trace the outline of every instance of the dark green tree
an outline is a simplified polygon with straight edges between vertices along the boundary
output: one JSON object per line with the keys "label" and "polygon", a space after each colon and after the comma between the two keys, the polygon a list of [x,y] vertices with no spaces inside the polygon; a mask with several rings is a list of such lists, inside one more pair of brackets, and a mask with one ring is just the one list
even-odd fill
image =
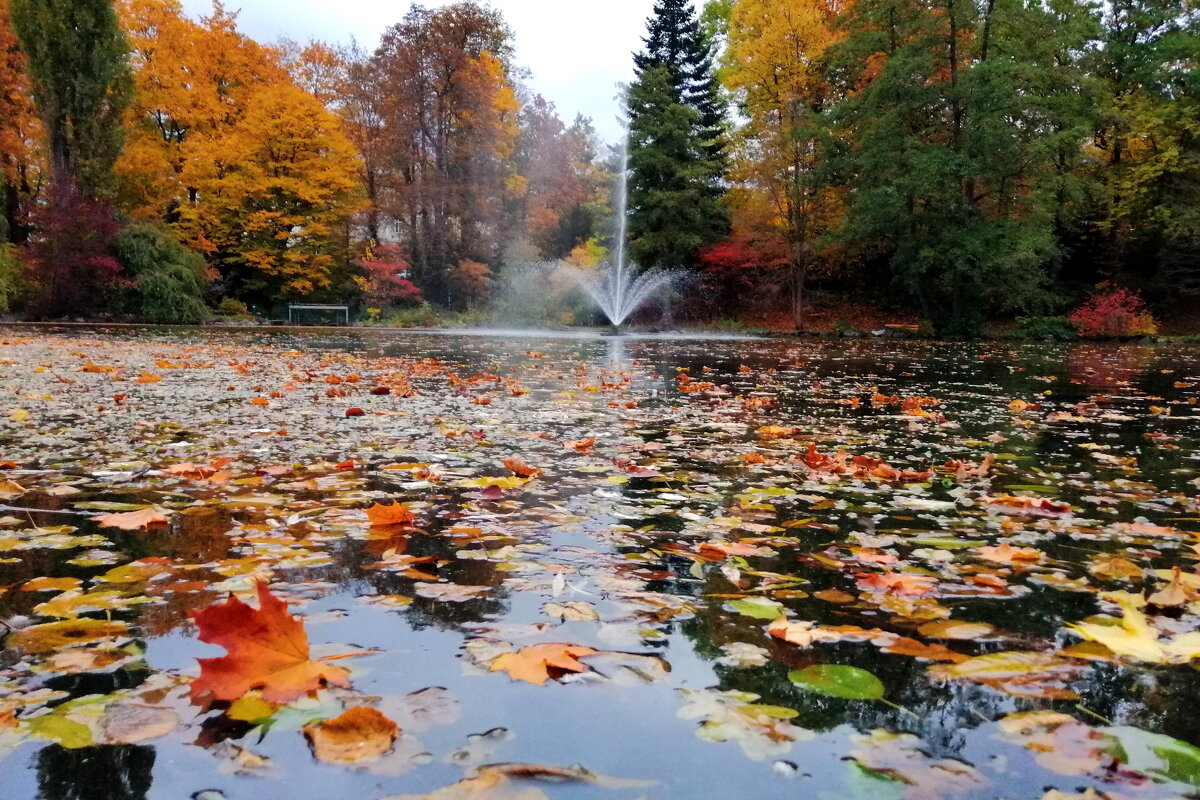
{"label": "dark green tree", "polygon": [[972,333],[987,313],[1034,310],[1046,300],[1044,291],[1059,255],[1055,232],[1056,212],[1071,194],[1061,175],[1077,168],[1089,125],[1086,101],[1082,101],[1078,56],[1088,43],[1088,6],[1066,1],[1047,6],[1022,0],[941,0],[930,5],[899,0],[860,0],[847,16],[848,34],[832,68],[842,71],[844,99],[837,112],[835,126],[848,134],[841,182],[848,190],[848,211],[842,232],[849,240],[868,244],[887,261],[895,287],[920,302],[924,315],[944,333]]}
{"label": "dark green tree", "polygon": [[635,55],[635,79],[629,89],[626,104],[629,121],[629,251],[634,261],[645,267],[677,268],[690,264],[698,248],[723,238],[729,231],[728,213],[719,201],[725,190],[725,106],[714,76],[711,46],[701,28],[695,12],[687,0],[657,0],[648,27],[644,51]]}
{"label": "dark green tree", "polygon": [[122,114],[129,101],[132,88],[128,46],[110,0],[12,0],[11,21],[26,55],[34,96],[47,133],[52,178],[56,193],[78,192],[87,197],[103,197],[113,190],[113,165],[123,147]]}
{"label": "dark green tree", "polygon": [[129,310],[148,322],[187,324],[203,322],[209,315],[203,300],[205,265],[203,257],[181,244],[170,229],[162,226],[142,223],[125,228],[114,242],[114,252],[126,276],[132,278],[134,285]]}
{"label": "dark green tree", "polygon": [[711,162],[706,159],[703,144],[694,133],[699,111],[673,100],[671,69],[663,65],[644,69],[638,82],[630,87],[627,101],[630,114],[628,180],[628,250],[632,260],[640,266],[671,269],[686,265],[698,249],[724,237],[728,231],[728,221],[718,195],[710,191]]}
{"label": "dark green tree", "polygon": [[[650,67],[665,66],[671,68],[671,90],[674,101],[695,109],[698,113],[694,123],[695,129],[715,167],[722,170],[726,128],[725,104],[715,77],[711,42],[702,28],[698,17],[688,0],[656,0],[647,28],[644,51],[634,55],[636,73],[639,77]],[[721,175],[719,171],[713,174],[719,184]]]}

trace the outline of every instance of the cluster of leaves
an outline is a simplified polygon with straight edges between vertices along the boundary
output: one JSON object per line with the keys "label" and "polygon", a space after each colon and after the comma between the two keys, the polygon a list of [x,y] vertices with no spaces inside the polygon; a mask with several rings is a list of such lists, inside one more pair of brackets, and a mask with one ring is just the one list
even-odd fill
{"label": "cluster of leaves", "polygon": [[[1035,784],[1130,790],[1157,800],[1191,791],[1200,755],[1183,737],[1200,621],[1194,472],[1184,457],[1197,440],[1197,361],[1187,350],[1079,345],[1050,357],[1035,351],[862,341],[829,358],[824,346],[787,343],[696,344],[539,342],[542,352],[478,337],[410,337],[381,351],[298,349],[315,339],[208,337],[141,341],[137,334],[26,337],[4,332],[2,373],[12,397],[1,418],[0,616],[12,627],[0,676],[0,750],[39,742],[47,759],[97,744],[140,744],[195,763],[245,776],[288,776],[291,786],[324,785],[315,764],[350,766],[349,783],[415,770],[412,787],[452,784],[440,797],[486,789],[535,792],[539,776],[615,789],[628,785],[560,764],[576,761],[556,737],[532,736],[571,703],[601,732],[661,731],[663,710],[694,723],[695,741],[671,740],[665,759],[630,764],[626,747],[596,752],[599,769],[657,778],[682,797],[719,772],[770,782],[832,752],[844,758],[846,787],[866,773],[898,796],[937,798],[996,791],[1007,774],[970,763],[986,752],[1030,769]],[[671,759],[693,747],[695,770],[677,778]],[[749,760],[703,756],[724,742]],[[417,737],[433,725],[454,726],[425,744]],[[532,763],[496,764],[501,747]],[[459,785],[451,764],[478,765]],[[467,743],[446,753],[448,734]]]}

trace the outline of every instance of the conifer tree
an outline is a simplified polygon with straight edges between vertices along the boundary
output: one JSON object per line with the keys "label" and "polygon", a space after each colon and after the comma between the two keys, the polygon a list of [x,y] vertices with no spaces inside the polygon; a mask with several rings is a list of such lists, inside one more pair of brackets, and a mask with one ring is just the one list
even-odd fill
{"label": "conifer tree", "polygon": [[711,47],[688,0],[657,0],[644,42],[645,50],[634,57],[636,76],[626,99],[629,118],[629,251],[634,261],[645,267],[676,268],[690,264],[697,249],[718,240],[728,233],[728,215],[719,200],[724,191],[724,108],[713,73]]}
{"label": "conifer tree", "polygon": [[644,52],[633,55],[638,77],[648,68],[665,65],[671,68],[671,90],[674,100],[699,112],[695,122],[695,129],[714,165],[723,168],[722,160],[726,128],[725,109],[714,73],[712,46],[702,29],[698,19],[688,0],[657,0],[653,15],[648,21]]}
{"label": "conifer tree", "polygon": [[629,135],[629,203],[628,248],[634,262],[644,267],[677,268],[684,265],[699,248],[718,240],[727,233],[726,218],[718,198],[708,191],[709,163],[704,157],[702,145],[694,134],[700,112],[684,104],[672,102],[670,69],[664,65],[645,69],[639,82],[630,88],[628,104],[632,120]]}

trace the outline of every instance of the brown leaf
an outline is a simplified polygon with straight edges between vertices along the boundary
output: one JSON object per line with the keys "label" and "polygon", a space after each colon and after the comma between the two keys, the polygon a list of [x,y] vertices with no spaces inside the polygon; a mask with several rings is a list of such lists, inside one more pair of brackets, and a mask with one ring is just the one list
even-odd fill
{"label": "brown leaf", "polygon": [[112,527],[130,531],[146,529],[150,527],[163,526],[169,524],[170,518],[154,508],[146,508],[138,511],[110,514],[97,516],[92,519],[101,526]]}
{"label": "brown leaf", "polygon": [[129,630],[124,622],[83,618],[66,620],[37,625],[15,631],[4,641],[7,647],[20,649],[28,653],[44,653],[71,645],[88,643],[104,639],[124,636]]}
{"label": "brown leaf", "polygon": [[160,737],[171,733],[179,726],[180,720],[176,712],[169,708],[129,703],[113,703],[106,708],[100,724],[108,741],[118,744],[130,744]]}
{"label": "brown leaf", "polygon": [[351,708],[334,718],[306,725],[302,729],[317,759],[331,763],[356,763],[376,758],[385,754],[390,750],[399,733],[397,724],[374,708],[360,706]]}

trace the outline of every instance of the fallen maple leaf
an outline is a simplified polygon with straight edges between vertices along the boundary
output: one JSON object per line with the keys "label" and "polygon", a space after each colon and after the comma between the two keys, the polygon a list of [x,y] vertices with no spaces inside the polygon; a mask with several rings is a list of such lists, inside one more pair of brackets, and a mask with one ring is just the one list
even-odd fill
{"label": "fallen maple leaf", "polygon": [[311,659],[308,640],[301,621],[288,613],[286,603],[273,595],[263,582],[256,585],[260,608],[256,609],[232,595],[223,604],[216,604],[191,614],[199,629],[199,640],[221,646],[229,652],[225,657],[198,658],[202,674],[190,686],[192,702],[200,703],[209,699],[233,701],[252,689],[261,688],[264,701],[275,703],[287,703],[328,683],[349,688],[348,670]]}
{"label": "fallen maple leaf", "polygon": [[905,596],[919,596],[933,592],[936,585],[936,579],[926,576],[895,572],[877,573],[858,574],[857,579],[858,586],[863,590]]}
{"label": "fallen maple leaf", "polygon": [[503,459],[502,464],[515,475],[524,478],[531,478],[536,477],[542,474],[542,470],[529,466],[524,460],[514,457]]}
{"label": "fallen maple leaf", "polygon": [[397,525],[407,525],[412,523],[415,517],[405,504],[395,503],[388,505],[376,503],[371,507],[366,509],[365,512],[372,526]]}
{"label": "fallen maple leaf", "polygon": [[146,508],[138,511],[118,513],[97,516],[92,519],[101,526],[112,527],[130,531],[144,529],[152,526],[167,525],[171,519],[154,508]]}
{"label": "fallen maple leaf", "polygon": [[586,671],[586,666],[576,658],[596,654],[601,651],[585,646],[559,643],[543,643],[524,648],[518,651],[504,654],[493,660],[489,671],[507,671],[513,680],[520,680],[542,686],[548,678],[554,677],[550,670],[560,673],[570,672],[577,673]]}
{"label": "fallen maple leaf", "polygon": [[564,449],[573,449],[579,452],[585,452],[591,449],[597,439],[593,436],[577,440],[568,440],[563,442]]}
{"label": "fallen maple leaf", "polygon": [[1073,508],[1068,504],[1055,502],[1047,498],[1012,495],[1005,494],[1000,496],[984,498],[984,502],[1002,513],[1018,514],[1023,512],[1038,516],[1059,516],[1070,512]]}
{"label": "fallen maple leaf", "polygon": [[387,753],[391,748],[400,731],[397,724],[373,707],[352,707],[337,717],[306,725],[302,729],[312,748],[314,754],[319,760],[331,763],[356,763],[372,759]]}
{"label": "fallen maple leaf", "polygon": [[996,546],[982,546],[974,549],[983,559],[998,563],[1033,562],[1040,561],[1043,556],[1042,552],[1033,548],[1021,548],[1013,547],[1010,543],[1006,542]]}

